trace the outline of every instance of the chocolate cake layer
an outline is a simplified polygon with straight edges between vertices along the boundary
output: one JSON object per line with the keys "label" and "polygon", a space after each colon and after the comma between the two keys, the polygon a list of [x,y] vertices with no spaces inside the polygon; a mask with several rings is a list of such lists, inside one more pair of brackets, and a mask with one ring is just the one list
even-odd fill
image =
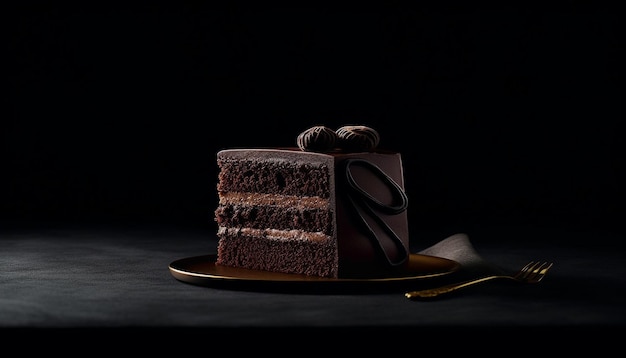
{"label": "chocolate cake layer", "polygon": [[215,219],[219,227],[243,227],[259,229],[272,228],[280,230],[292,230],[296,229],[311,232],[321,232],[327,235],[333,235],[332,214],[329,208],[323,209],[308,209],[304,207],[288,207],[277,205],[238,205],[220,204],[215,212]]}
{"label": "chocolate cake layer", "polygon": [[338,262],[336,242],[331,238],[324,235],[314,234],[309,234],[299,231],[254,230],[246,229],[238,230],[234,229],[221,229],[218,233],[220,240],[218,244],[218,257],[216,264],[246,268],[250,269],[328,277],[338,277]]}
{"label": "chocolate cake layer", "polygon": [[302,197],[314,197],[329,198],[331,191],[329,158],[319,157],[316,152],[302,157],[302,153],[286,151],[279,156],[271,151],[260,150],[253,153],[246,150],[234,150],[218,153],[217,162],[220,171],[218,177],[218,192],[240,192],[278,194]]}

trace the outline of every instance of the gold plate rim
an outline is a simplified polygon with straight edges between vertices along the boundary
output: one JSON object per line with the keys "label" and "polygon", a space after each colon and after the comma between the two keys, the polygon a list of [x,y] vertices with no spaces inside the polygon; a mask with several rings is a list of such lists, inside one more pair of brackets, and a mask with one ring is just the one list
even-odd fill
{"label": "gold plate rim", "polygon": [[347,286],[354,287],[354,285],[372,287],[395,283],[413,283],[421,281],[427,281],[451,274],[459,270],[460,266],[458,262],[444,258],[419,254],[410,254],[407,268],[386,277],[340,278],[329,278],[254,270],[225,266],[215,265],[216,254],[205,255],[188,257],[176,260],[169,264],[169,270],[173,277],[180,281],[201,286],[219,286],[236,284],[238,288],[246,288],[250,287],[256,289],[274,285],[285,287],[296,285],[300,287],[306,285],[330,287]]}

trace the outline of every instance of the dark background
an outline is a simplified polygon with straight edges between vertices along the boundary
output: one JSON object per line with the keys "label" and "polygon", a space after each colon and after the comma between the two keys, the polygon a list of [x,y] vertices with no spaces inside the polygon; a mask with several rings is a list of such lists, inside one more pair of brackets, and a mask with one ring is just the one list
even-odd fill
{"label": "dark background", "polygon": [[12,8],[8,15],[8,102],[1,125],[0,224],[4,226],[83,225],[168,225],[214,231],[213,212],[216,205],[216,151],[231,147],[294,146],[297,134],[318,123],[334,128],[347,124],[370,125],[381,133],[381,147],[402,152],[412,232],[448,232],[497,229],[504,226],[576,230],[622,231],[624,212],[623,48],[620,13],[612,8],[483,11],[472,9],[437,11],[397,9],[374,10],[288,9],[217,9],[179,4],[170,7],[64,8],[60,6]]}

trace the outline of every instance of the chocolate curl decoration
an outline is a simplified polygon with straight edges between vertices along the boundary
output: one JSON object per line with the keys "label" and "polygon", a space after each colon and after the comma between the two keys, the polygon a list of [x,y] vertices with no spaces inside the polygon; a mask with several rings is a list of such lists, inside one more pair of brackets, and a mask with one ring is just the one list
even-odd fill
{"label": "chocolate curl decoration", "polygon": [[[371,162],[361,159],[349,159],[345,161],[345,175],[348,187],[347,194],[349,200],[355,213],[372,240],[375,246],[385,258],[391,266],[398,266],[404,263],[409,257],[409,250],[405,245],[401,239],[385,221],[376,213],[375,209],[387,214],[396,215],[406,210],[408,206],[408,199],[403,189],[390,177],[381,169]],[[354,164],[369,169],[392,189],[392,191],[397,197],[399,203],[396,205],[386,205],[375,198],[358,185],[355,180],[350,169]],[[377,236],[366,220],[364,216],[367,215],[375,220],[387,233],[389,238],[398,249],[399,256],[399,260],[392,260],[389,256],[381,242],[381,238]]]}
{"label": "chocolate curl decoration", "polygon": [[306,130],[299,134],[296,140],[297,146],[303,151],[307,151],[324,152],[332,150],[335,146],[337,140],[337,136],[336,132],[329,128],[324,126],[315,126]]}
{"label": "chocolate curl decoration", "polygon": [[373,151],[379,144],[380,140],[380,136],[378,132],[372,128],[361,125],[349,125],[341,127],[336,131],[338,139],[338,143],[340,147],[348,151]]}

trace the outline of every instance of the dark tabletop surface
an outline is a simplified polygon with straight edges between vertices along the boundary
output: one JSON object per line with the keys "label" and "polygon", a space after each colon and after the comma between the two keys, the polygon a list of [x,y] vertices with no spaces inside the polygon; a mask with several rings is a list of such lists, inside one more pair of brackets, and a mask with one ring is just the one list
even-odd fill
{"label": "dark tabletop surface", "polygon": [[[535,229],[503,228],[490,232],[467,234],[475,249],[485,261],[512,272],[529,260],[553,261],[555,265],[538,285],[519,285],[496,281],[435,301],[413,301],[404,297],[404,291],[413,287],[394,287],[371,290],[325,290],[273,289],[195,285],[175,279],[168,266],[179,259],[214,253],[217,242],[213,232],[175,228],[89,228],[3,230],[0,239],[1,290],[0,295],[0,326],[5,334],[27,332],[31,334],[45,332],[46,337],[56,333],[105,331],[116,332],[122,329],[143,330],[173,333],[208,331],[213,333],[238,331],[265,332],[269,330],[327,330],[347,328],[356,331],[398,330],[405,331],[438,332],[470,329],[474,332],[508,330],[523,327],[581,333],[623,328],[626,321],[626,265],[623,248],[623,234],[604,232],[575,232]],[[436,233],[412,243],[412,251],[417,252],[445,238]]]}

